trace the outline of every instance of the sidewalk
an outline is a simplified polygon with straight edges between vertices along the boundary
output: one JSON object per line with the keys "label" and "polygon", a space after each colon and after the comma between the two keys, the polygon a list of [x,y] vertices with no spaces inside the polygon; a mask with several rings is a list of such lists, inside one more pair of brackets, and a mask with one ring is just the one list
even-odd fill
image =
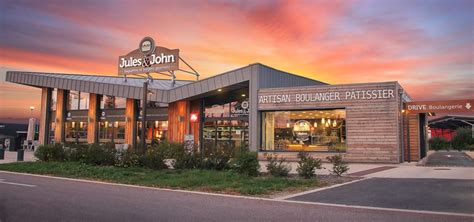
{"label": "sidewalk", "polygon": [[[5,158],[4,160],[0,160],[0,164],[7,163],[16,162],[17,158],[17,154],[16,150],[15,152],[10,151],[6,151],[5,154]],[[36,159],[34,156],[34,152],[32,151],[25,151],[24,154],[24,161],[35,161]]]}
{"label": "sidewalk", "polygon": [[[375,164],[353,163],[349,164],[350,169],[347,175],[360,176],[370,178],[414,178],[449,179],[474,180],[474,167],[436,167],[416,166],[416,162],[411,163],[391,164]],[[316,175],[326,175],[330,174],[329,169],[331,169],[332,165],[328,163],[322,163],[325,169],[317,170]],[[292,168],[290,172],[292,174],[296,174],[297,162],[290,162],[289,164]],[[266,167],[267,161],[260,161],[261,172],[267,172]]]}

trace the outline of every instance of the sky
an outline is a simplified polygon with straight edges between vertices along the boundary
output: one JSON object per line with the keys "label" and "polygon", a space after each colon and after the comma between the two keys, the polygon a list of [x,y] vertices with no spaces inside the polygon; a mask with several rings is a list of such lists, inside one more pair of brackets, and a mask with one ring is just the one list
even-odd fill
{"label": "sky", "polygon": [[[271,1],[207,1],[87,0],[78,1],[62,0],[0,0],[0,121],[22,121],[32,115],[39,116],[40,89],[5,82],[5,71],[10,70],[108,75],[116,76],[118,56],[126,54],[137,47],[140,40],[147,35],[153,37],[157,45],[180,49],[180,56],[190,63],[204,78],[258,62],[275,68],[332,84],[398,81],[415,100],[434,100],[474,98],[474,0],[444,0],[381,0]],[[30,114],[29,106],[38,107]],[[190,78],[185,75],[177,78]]]}

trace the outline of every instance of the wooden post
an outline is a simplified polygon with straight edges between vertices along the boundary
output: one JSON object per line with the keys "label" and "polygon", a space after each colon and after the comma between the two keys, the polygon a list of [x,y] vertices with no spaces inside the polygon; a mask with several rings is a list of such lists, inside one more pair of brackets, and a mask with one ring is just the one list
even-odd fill
{"label": "wooden post", "polygon": [[49,143],[50,132],[51,112],[51,110],[52,88],[42,88],[41,105],[40,111],[41,115],[40,117],[39,138],[39,144],[41,145],[45,145]]}
{"label": "wooden post", "polygon": [[65,143],[65,124],[67,108],[67,104],[68,90],[58,89],[57,96],[57,105],[56,109],[55,126],[55,143]]}
{"label": "wooden post", "polygon": [[126,121],[125,130],[125,143],[131,146],[133,147],[131,148],[136,148],[137,129],[138,109],[138,100],[127,98],[126,103],[126,109],[125,113],[126,117],[125,116]]}
{"label": "wooden post", "polygon": [[98,95],[90,92],[89,97],[89,102],[88,119],[87,142],[90,143],[98,143],[98,133],[99,119],[100,101],[99,102],[100,96]]}

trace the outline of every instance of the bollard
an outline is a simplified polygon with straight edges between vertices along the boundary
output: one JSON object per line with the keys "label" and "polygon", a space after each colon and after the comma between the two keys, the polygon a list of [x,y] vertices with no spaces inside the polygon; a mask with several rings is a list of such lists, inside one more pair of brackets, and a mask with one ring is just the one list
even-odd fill
{"label": "bollard", "polygon": [[4,148],[0,148],[0,160],[3,160],[5,156],[5,149]]}
{"label": "bollard", "polygon": [[17,152],[17,161],[23,161],[24,159],[24,149],[18,149]]}

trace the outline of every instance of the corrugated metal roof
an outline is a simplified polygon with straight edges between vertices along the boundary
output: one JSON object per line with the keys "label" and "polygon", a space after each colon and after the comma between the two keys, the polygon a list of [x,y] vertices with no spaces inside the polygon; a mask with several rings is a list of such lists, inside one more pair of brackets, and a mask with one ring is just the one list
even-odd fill
{"label": "corrugated metal roof", "polygon": [[[149,85],[149,89],[153,92],[149,100],[167,103],[189,98],[216,90],[220,88],[228,87],[247,82],[254,82],[248,85],[254,90],[261,88],[316,85],[326,84],[321,82],[278,70],[272,68],[258,63],[256,63],[217,75],[198,81],[190,81],[176,80],[174,87],[171,83],[171,80],[155,79]],[[127,98],[142,99],[142,94],[143,78],[128,78],[126,83],[124,77],[75,74],[47,73],[7,71],[6,81],[25,85],[40,87],[46,87],[100,94]]]}

